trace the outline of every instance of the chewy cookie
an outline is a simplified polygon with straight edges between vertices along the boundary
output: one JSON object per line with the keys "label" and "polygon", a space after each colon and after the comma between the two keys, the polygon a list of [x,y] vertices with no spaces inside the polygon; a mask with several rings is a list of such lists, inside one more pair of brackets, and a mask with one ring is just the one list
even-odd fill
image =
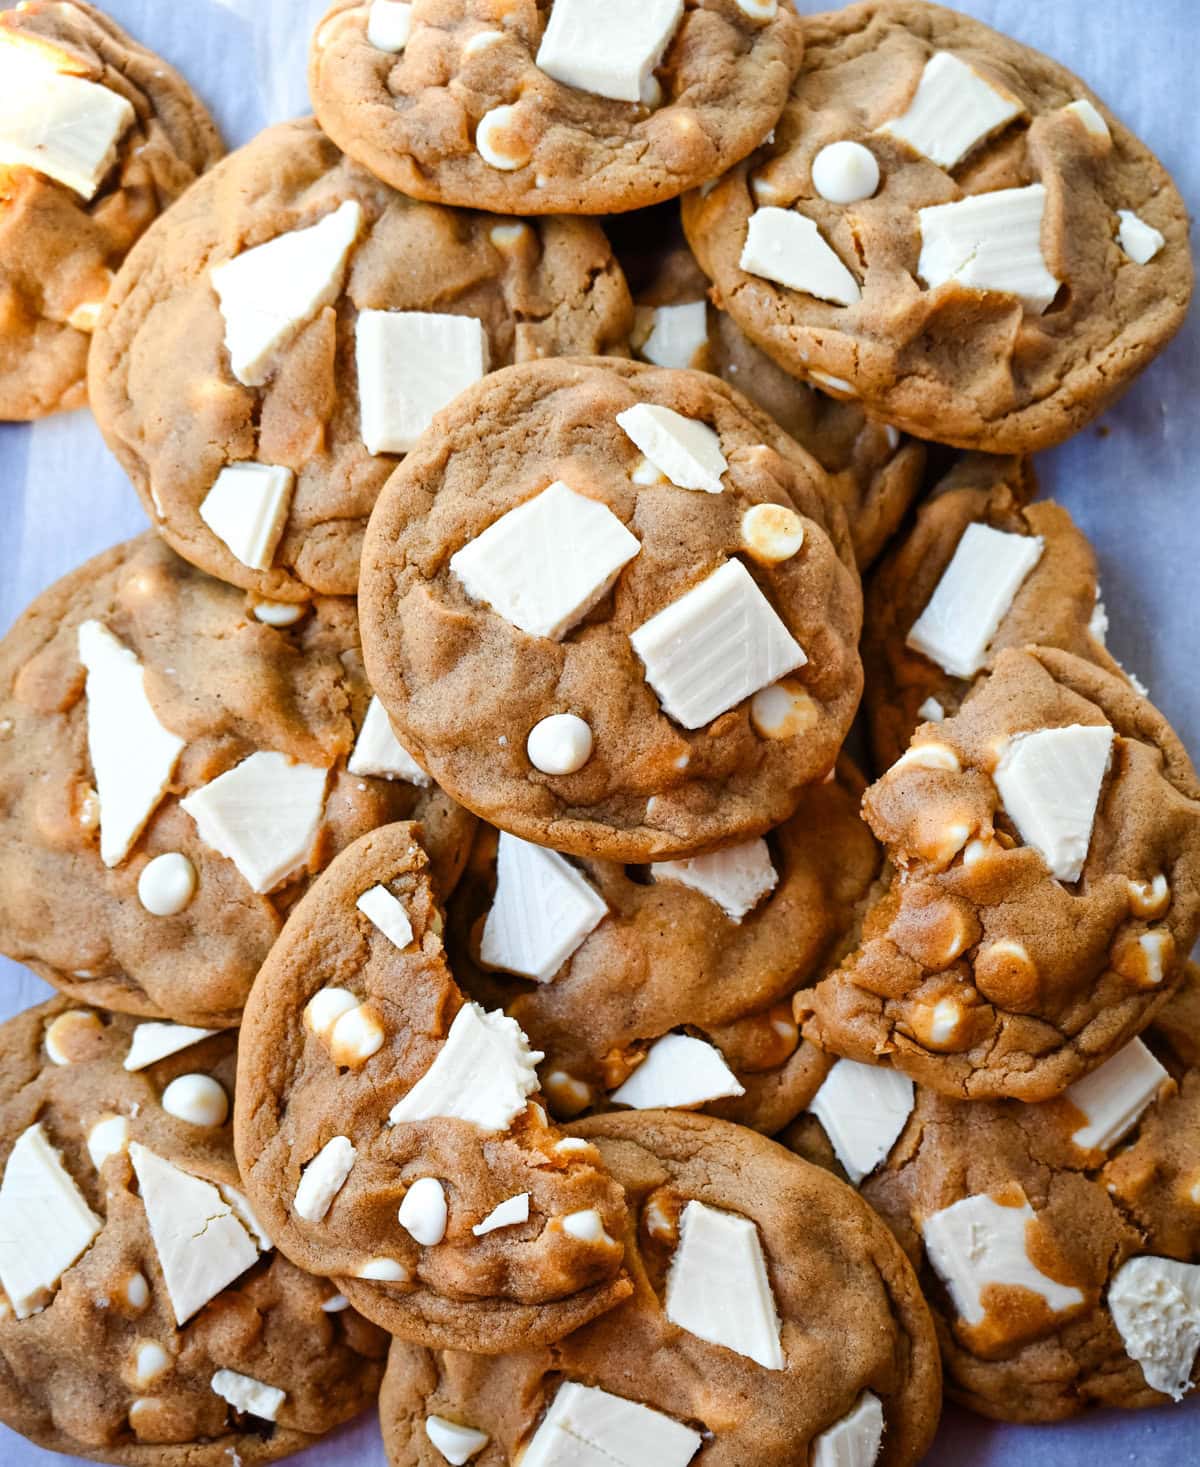
{"label": "chewy cookie", "polygon": [[918,728],[910,748],[864,796],[864,814],[895,868],[889,887],[865,917],[861,944],[838,971],[795,999],[806,1036],[827,1050],[866,1062],[888,1064],[943,1093],[960,1098],[1049,1099],[1092,1070],[1143,1029],[1181,981],[1184,963],[1200,929],[1200,782],[1166,720],[1121,677],[1063,651],[1031,648],[1002,651],[954,717]]}
{"label": "chewy cookie", "polygon": [[821,1077],[818,1052],[800,1040],[790,1007],[793,993],[826,972],[847,948],[880,866],[878,848],[858,813],[863,781],[847,766],[838,781],[806,788],[794,816],[766,836],[699,858],[634,868],[595,859],[578,863],[481,824],[470,861],[447,912],[453,970],[469,993],[487,1007],[503,1007],[544,1055],[542,1087],[553,1112],[568,1117],[594,1107],[700,1107],[767,1132],[778,1130],[807,1102]]}
{"label": "chewy cookie", "polygon": [[28,0],[0,13],[0,419],[29,420],[83,404],[90,335],[113,276],[135,241],[161,211],[222,155],[221,141],[205,108],[182,77],[160,57],[142,47],[102,12],[78,0]]}
{"label": "chewy cookie", "polygon": [[1051,1422],[1094,1405],[1145,1407],[1181,1397],[1200,1377],[1200,992],[1195,972],[1149,1030],[1055,1100],[1033,1105],[1015,1101],[960,1102],[913,1085],[906,1077],[844,1059],[836,1062],[815,1104],[825,1132],[812,1117],[788,1137],[804,1156],[822,1157],[862,1184],[862,1194],[889,1224],[918,1269],[937,1324],[950,1393],[964,1404],[998,1419]]}
{"label": "chewy cookie", "polygon": [[716,285],[716,299],[754,340],[791,372],[839,378],[871,414],[925,438],[1000,453],[1025,453],[1063,441],[1108,406],[1177,331],[1193,289],[1186,207],[1159,161],[1077,78],[1056,63],[965,15],[917,0],[869,0],[804,22],[805,58],[773,140],[709,191],[690,194],[684,205],[684,227]]}
{"label": "chewy cookie", "polygon": [[389,481],[372,517],[364,552],[360,611],[370,675],[403,743],[453,796],[504,830],[576,854],[635,862],[684,856],[759,834],[792,814],[803,788],[830,773],[858,700],[860,592],[844,516],[819,465],[752,405],[712,377],[627,363],[547,361],[498,372],[457,399]]}
{"label": "chewy cookie", "polygon": [[90,362],[90,396],[98,422],[162,534],[180,554],[214,575],[274,600],[301,601],[314,594],[354,594],[365,525],[380,487],[435,411],[492,367],[548,355],[625,352],[631,309],[627,288],[602,231],[590,221],[551,219],[530,223],[444,209],[401,197],[341,154],[310,119],[270,128],[215,169],[129,256],[100,319]]}
{"label": "chewy cookie", "polygon": [[728,169],[758,145],[778,119],[802,53],[800,23],[789,5],[770,0],[571,0],[420,0],[415,4],[337,0],[314,33],[308,79],[318,121],[341,148],[394,187],[413,197],[507,213],[613,214],[675,197]]}
{"label": "chewy cookie", "polygon": [[398,824],[367,835],[339,857],[296,909],[255,983],[244,1017],[236,1124],[237,1149],[251,1203],[284,1253],[309,1271],[333,1278],[355,1307],[393,1333],[424,1344],[494,1352],[556,1339],[627,1297],[631,1286],[621,1270],[622,1194],[593,1154],[580,1155],[549,1122],[538,1100],[537,1053],[513,1020],[464,1000],[449,971],[441,943],[442,923],[414,825]]}
{"label": "chewy cookie", "polygon": [[318,597],[308,608],[257,602],[196,570],[149,532],[94,559],[40,595],[0,644],[0,948],[76,998],[114,1009],[210,1027],[235,1024],[252,981],[300,893],[334,854],[367,830],[399,818],[420,818],[443,892],[450,890],[468,850],[474,821],[420,772],[397,746],[363,673],[353,600]]}
{"label": "chewy cookie", "polygon": [[48,1449],[136,1467],[251,1467],[298,1451],[372,1403],[382,1374],[387,1336],[348,1308],[344,1299],[276,1254],[240,1190],[228,1119],[234,1077],[236,1036],[231,1032],[210,1035],[81,1008],[61,997],[27,1011],[0,1027],[0,1284],[0,1421]]}
{"label": "chewy cookie", "polygon": [[495,1359],[422,1351],[397,1340],[392,1349],[379,1407],[391,1467],[442,1467],[445,1460],[488,1466],[684,1467],[695,1458],[715,1467],[789,1467],[801,1459],[822,1467],[845,1463],[899,1467],[919,1461],[932,1438],[940,1406],[940,1367],[927,1309],[909,1265],[883,1225],[847,1188],[763,1138],[714,1118],[662,1112],[596,1117],[571,1128],[581,1154],[598,1154],[625,1189],[631,1207],[624,1248],[636,1291],[627,1302],[548,1349],[526,1349]]}

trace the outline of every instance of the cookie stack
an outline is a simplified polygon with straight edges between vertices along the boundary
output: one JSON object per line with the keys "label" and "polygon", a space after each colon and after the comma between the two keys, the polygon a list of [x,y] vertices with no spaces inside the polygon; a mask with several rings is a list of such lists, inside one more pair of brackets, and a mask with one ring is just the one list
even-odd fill
{"label": "cookie stack", "polygon": [[775,0],[337,0],[311,39],[313,118],[276,125],[227,158],[187,84],[88,5],[31,0],[0,15],[0,201],[28,249],[0,263],[6,337],[0,413],[20,419],[74,403],[83,391],[154,524],[45,591],[0,644],[0,946],[61,991],[0,1029],[0,1419],[42,1445],[111,1462],[246,1464],[286,1456],[378,1399],[392,1467],[907,1466],[929,1449],[943,1392],[1001,1420],[1050,1421],[1094,1404],[1160,1405],[1200,1379],[1200,979],[1187,962],[1200,929],[1200,783],[1175,733],[1109,651],[1094,553],[1062,507],[1038,499],[1029,453],[1080,430],[1179,328],[1192,288],[1185,207],[1161,165],[1070,72],[959,14],[914,0],[874,0],[803,21]]}

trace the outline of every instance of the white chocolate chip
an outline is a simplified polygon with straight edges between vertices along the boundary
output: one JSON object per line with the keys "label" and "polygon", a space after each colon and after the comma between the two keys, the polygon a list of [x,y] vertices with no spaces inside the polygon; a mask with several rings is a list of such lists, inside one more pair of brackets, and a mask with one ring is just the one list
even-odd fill
{"label": "white chocolate chip", "polygon": [[527,165],[532,154],[518,140],[510,136],[506,142],[505,131],[511,126],[516,114],[516,107],[509,105],[502,105],[490,110],[481,117],[476,130],[476,148],[482,160],[490,166],[503,171],[515,171]]}
{"label": "white chocolate chip", "polygon": [[126,1117],[112,1114],[103,1117],[93,1124],[88,1133],[86,1143],[93,1165],[100,1170],[106,1160],[127,1150],[129,1138],[129,1125]]}
{"label": "white chocolate chip", "polygon": [[811,729],[817,721],[818,710],[811,696],[797,683],[789,679],[784,679],[756,692],[751,701],[750,716],[752,726],[761,737],[774,740],[795,737]]}
{"label": "white chocolate chip", "polygon": [[293,625],[303,617],[308,608],[306,603],[294,603],[267,601],[259,601],[253,607],[253,613],[258,621],[273,628],[281,629]]}
{"label": "white chocolate chip", "polygon": [[776,15],[778,10],[778,0],[736,0],[738,7],[751,18],[765,21],[773,19]]}
{"label": "white chocolate chip", "polygon": [[154,916],[171,916],[179,914],[190,904],[197,886],[197,872],[192,862],[184,853],[168,852],[152,858],[139,874],[137,890],[140,904]]}
{"label": "white chocolate chip", "polygon": [[827,145],[819,151],[813,161],[811,170],[813,186],[821,197],[833,203],[847,204],[869,199],[877,191],[880,180],[880,169],[874,154],[862,144],[849,140],[840,140]]}
{"label": "white chocolate chip", "polygon": [[341,1067],[357,1068],[381,1048],[385,1039],[385,1030],[381,1019],[374,1007],[368,1004],[361,1004],[339,1016],[330,1031],[328,1041],[330,1056],[334,1064]]}
{"label": "white chocolate chip", "polygon": [[774,565],[794,557],[802,547],[804,539],[804,527],[802,519],[796,511],[785,506],[771,503],[764,503],[750,507],[742,516],[740,532],[742,545],[753,558],[763,564]]}
{"label": "white chocolate chip", "polygon": [[504,39],[504,34],[496,30],[487,29],[476,33],[467,39],[462,48],[463,56],[472,55],[487,49]]}
{"label": "white chocolate chip", "polygon": [[398,1220],[415,1241],[424,1246],[434,1246],[443,1240],[447,1228],[448,1209],[445,1190],[441,1182],[432,1177],[423,1177],[412,1183],[405,1194],[398,1212]]}
{"label": "white chocolate chip", "polygon": [[1111,133],[1105,120],[1096,107],[1087,98],[1080,98],[1063,107],[1064,113],[1077,119],[1091,136],[1111,146]]}
{"label": "white chocolate chip", "polygon": [[303,1020],[306,1027],[313,1033],[327,1042],[337,1021],[344,1015],[359,1006],[359,1000],[348,990],[338,987],[326,987],[319,990],[310,1000],[304,1009]]}
{"label": "white chocolate chip", "polygon": [[68,1010],[55,1018],[46,1029],[44,1042],[47,1055],[55,1065],[66,1066],[76,1062],[81,1058],[81,1049],[86,1050],[91,1039],[103,1033],[103,1025],[98,1015],[88,1010]]}
{"label": "white chocolate chip", "polygon": [[945,710],[937,699],[931,696],[922,703],[918,710],[918,717],[926,722],[942,723],[945,719]]}
{"label": "white chocolate chip", "polygon": [[564,713],[547,716],[534,725],[527,738],[526,751],[530,761],[541,772],[553,775],[567,775],[581,770],[590,758],[593,748],[593,734],[586,721],[574,714]]}
{"label": "white chocolate chip", "polygon": [[379,50],[390,53],[399,53],[405,48],[410,37],[412,22],[412,5],[405,0],[372,0],[368,16],[367,39],[372,46]]}
{"label": "white chocolate chip", "polygon": [[887,771],[888,776],[909,768],[919,768],[957,773],[961,771],[961,765],[957,755],[948,745],[934,741],[928,741],[912,745]]}
{"label": "white chocolate chip", "polygon": [[581,1138],[571,1137],[566,1137],[556,1143],[554,1147],[555,1152],[566,1155],[585,1153],[591,1153],[593,1148],[591,1143]]}
{"label": "white chocolate chip", "polygon": [[338,1313],[350,1308],[349,1300],[342,1293],[336,1293],[323,1301],[320,1307],[324,1313]]}
{"label": "white chocolate chip", "polygon": [[1170,886],[1165,875],[1159,872],[1149,881],[1127,880],[1130,908],[1134,915],[1145,918],[1155,918],[1163,916],[1170,906],[1171,898]]}
{"label": "white chocolate chip", "polygon": [[189,1124],[202,1127],[216,1127],[222,1125],[228,1117],[229,1107],[228,1097],[223,1087],[212,1077],[201,1074],[187,1074],[172,1080],[163,1093],[161,1102],[164,1110],[173,1116]]}
{"label": "white chocolate chip", "polygon": [[386,1257],[375,1257],[364,1262],[357,1271],[356,1278],[385,1282],[407,1282],[411,1275],[405,1265],[397,1260]]}
{"label": "white chocolate chip", "polygon": [[858,395],[852,383],[845,379],[817,369],[813,368],[808,371],[809,379],[828,391],[854,397]]}
{"label": "white chocolate chip", "polygon": [[74,329],[89,334],[94,332],[104,303],[103,300],[93,300],[80,303],[71,311],[67,319],[67,324]]}
{"label": "white chocolate chip", "polygon": [[613,1241],[605,1229],[601,1215],[596,1209],[587,1209],[566,1215],[561,1220],[561,1225],[564,1232],[577,1240],[590,1243],[609,1242]]}
{"label": "white chocolate chip", "polygon": [[144,1309],[149,1300],[149,1286],[143,1274],[135,1271],[124,1283],[124,1298],[131,1309],[138,1310]]}
{"label": "white chocolate chip", "polygon": [[137,1346],[134,1362],[134,1381],[140,1387],[145,1386],[164,1373],[170,1366],[170,1357],[159,1343],[152,1341],[143,1341]]}

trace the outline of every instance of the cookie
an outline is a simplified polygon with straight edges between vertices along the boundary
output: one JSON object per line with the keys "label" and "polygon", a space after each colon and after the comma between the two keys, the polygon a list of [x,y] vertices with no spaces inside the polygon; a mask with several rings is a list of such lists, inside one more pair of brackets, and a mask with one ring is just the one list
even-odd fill
{"label": "cookie", "polygon": [[791,372],[840,378],[870,414],[915,434],[969,449],[1022,454],[1066,440],[1107,407],[1173,336],[1185,314],[1193,285],[1185,205],[1161,164],[1076,77],[1055,62],[963,15],[919,0],[872,0],[804,21],[805,60],[772,141],[714,186],[684,200],[684,227],[716,285],[715,297],[753,340]]}
{"label": "cookie", "polygon": [[395,4],[337,0],[315,31],[310,55],[309,88],[319,123],[341,148],[394,187],[413,197],[503,213],[613,214],[674,198],[731,167],[760,143],[777,121],[802,54],[800,24],[791,8],[774,0],[610,0],[601,12],[590,0],[427,0],[403,13]]}
{"label": "cookie", "polygon": [[953,718],[919,727],[908,751],[864,796],[864,814],[895,868],[885,890],[864,920],[861,944],[840,969],[795,999],[806,1037],[839,1055],[893,1067],[954,1098],[1047,1100],[1101,1064],[1147,1025],[1182,979],[1183,965],[1200,931],[1200,781],[1167,721],[1121,677],[1061,650],[1002,650]]}
{"label": "cookie", "polygon": [[867,591],[862,650],[867,677],[865,698],[877,768],[887,769],[902,755],[919,723],[939,721],[956,713],[978,674],[1005,648],[1032,644],[1063,649],[1118,674],[1122,669],[1104,647],[1107,623],[1094,551],[1065,508],[1051,501],[1028,503],[1035,486],[1028,460],[973,454],[962,458],[919,508],[913,526],[876,569]]}
{"label": "cookie", "polygon": [[465,1000],[449,971],[442,944],[443,917],[430,888],[426,858],[409,823],[373,831],[342,854],[298,905],[255,982],[244,1017],[236,1121],[237,1152],[252,1205],[283,1253],[310,1272],[329,1277],[358,1310],[395,1334],[427,1345],[495,1352],[558,1338],[627,1297],[632,1287],[622,1272],[623,1195],[594,1155],[579,1157],[550,1122],[538,1100],[537,1053],[513,1020]]}
{"label": "cookie", "polygon": [[360,608],[368,670],[402,742],[454,797],[503,830],[563,851],[630,862],[686,856],[759,834],[792,814],[802,789],[830,773],[858,700],[860,593],[843,512],[818,464],[740,395],[707,375],[597,360],[531,364],[494,374],[454,402],[389,481],[372,516],[364,551]]}
{"label": "cookie", "polygon": [[309,119],[271,128],[227,159],[142,241],[118,276],[96,332],[90,366],[91,401],[100,426],[160,531],[177,552],[210,573],[273,600],[300,601],[317,594],[354,594],[364,526],[383,482],[437,409],[492,367],[556,354],[625,353],[632,304],[603,233],[590,221],[554,219],[528,222],[448,210],[401,197],[343,156]]}
{"label": "cookie", "polygon": [[449,891],[468,852],[474,822],[402,755],[363,674],[354,601],[319,597],[307,608],[256,602],[195,570],[149,532],[92,560],[40,595],[0,644],[0,948],[64,991],[103,1007],[212,1028],[235,1024],[255,974],[311,877],[360,834],[399,817],[421,819],[442,888]]}
{"label": "cookie", "polygon": [[[1158,1406],[1200,1381],[1200,1193],[1200,994],[1193,969],[1188,984],[1149,1030],[1056,1100],[1035,1104],[1013,1101],[957,1102],[887,1072],[839,1060],[818,1098],[818,1108],[842,1167],[862,1182],[862,1194],[891,1227],[918,1270],[937,1325],[950,1394],[965,1405],[999,1420],[1056,1421],[1092,1406]],[[811,1131],[800,1154],[814,1155]]]}
{"label": "cookie", "polygon": [[471,859],[448,909],[448,942],[454,971],[468,993],[486,1007],[503,1007],[545,1056],[540,1074],[548,1106],[557,1115],[571,1117],[593,1108],[696,1106],[766,1132],[778,1130],[808,1101],[822,1075],[812,1046],[800,1042],[790,1006],[795,989],[814,981],[844,953],[879,870],[878,848],[858,813],[862,778],[847,765],[838,781],[805,789],[795,815],[767,836],[691,861],[655,863],[647,870],[597,860],[573,865],[563,857],[481,825]]}
{"label": "cookie", "polygon": [[711,1117],[646,1112],[593,1118],[571,1129],[581,1154],[598,1152],[625,1189],[631,1208],[624,1249],[636,1290],[627,1302],[548,1349],[524,1349],[498,1359],[422,1351],[398,1341],[392,1349],[379,1406],[391,1467],[442,1467],[444,1459],[486,1466],[613,1463],[615,1467],[683,1467],[695,1457],[715,1467],[789,1467],[798,1461],[901,1467],[919,1460],[931,1441],[940,1406],[940,1369],[928,1312],[907,1262],[884,1226],[846,1187],[764,1138]]}
{"label": "cookie", "polygon": [[326,1283],[305,1275],[277,1253],[242,1195],[227,1117],[234,1079],[236,1036],[231,1032],[209,1035],[76,1006],[59,996],[0,1027],[0,1284],[0,1421],[49,1450],[138,1467],[251,1467],[298,1451],[372,1403],[382,1374],[387,1337],[348,1307]]}
{"label": "cookie", "polygon": [[100,11],[78,0],[27,0],[0,13],[0,313],[0,420],[28,420],[84,404],[89,339],[113,276],[138,237],[223,151],[217,131],[203,104],[173,67],[143,47]]}
{"label": "cookie", "polygon": [[651,278],[637,295],[633,343],[636,355],[661,367],[692,367],[713,372],[752,400],[815,457],[828,474],[835,493],[845,509],[860,570],[870,565],[896,530],[921,486],[925,457],[923,444],[901,437],[896,429],[868,420],[856,400],[831,395],[793,377],[751,342],[729,315],[706,302],[708,280],[685,244],[661,254]]}

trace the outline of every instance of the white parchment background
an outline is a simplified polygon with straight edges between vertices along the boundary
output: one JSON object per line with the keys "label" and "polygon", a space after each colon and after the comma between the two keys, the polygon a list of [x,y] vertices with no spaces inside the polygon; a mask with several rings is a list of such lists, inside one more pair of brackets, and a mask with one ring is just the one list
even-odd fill
{"label": "white parchment background", "polygon": [[[1195,311],[1180,337],[1097,427],[1037,461],[1044,491],[1064,501],[1099,549],[1114,653],[1141,675],[1194,754],[1200,753],[1200,703],[1196,650],[1200,635],[1200,525],[1195,488],[1200,452],[1200,316]],[[958,0],[960,8],[1051,54],[1082,75],[1164,160],[1190,204],[1200,197],[1197,103],[1200,24],[1198,0],[1062,0]],[[0,425],[0,626],[6,627],[35,594],[89,556],[144,528],[144,514],[86,412],[28,427]],[[107,9],[134,34],[178,65],[213,109],[230,148],[246,141],[266,124],[307,111],[304,61],[310,27],[325,7],[324,0],[107,0]],[[1179,1467],[1200,1463],[1200,1411],[1187,1407],[1140,1413],[1105,1413],[1053,1428],[1007,1428],[950,1409],[930,1461],[942,1467],[1090,1467],[1092,1463]],[[384,1467],[375,1419],[366,1418],[304,1454],[305,1467]],[[45,984],[0,958],[0,1020],[50,995]],[[32,1467],[57,1460],[0,1427],[0,1467]]]}

